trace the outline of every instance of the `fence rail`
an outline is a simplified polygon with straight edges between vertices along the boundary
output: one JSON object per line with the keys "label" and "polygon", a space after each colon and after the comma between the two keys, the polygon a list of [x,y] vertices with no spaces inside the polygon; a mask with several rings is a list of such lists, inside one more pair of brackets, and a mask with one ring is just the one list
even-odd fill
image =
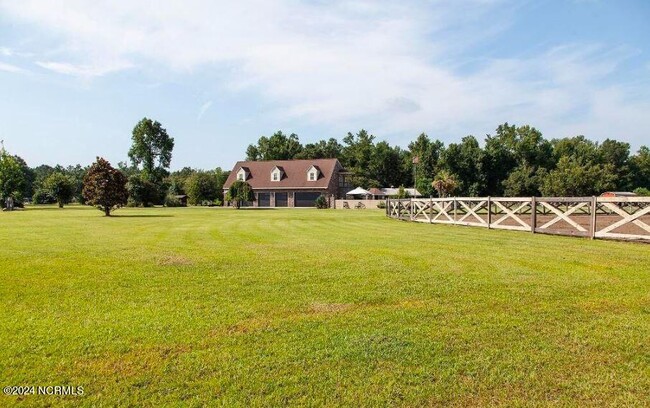
{"label": "fence rail", "polygon": [[386,215],[392,218],[416,222],[460,225],[541,233],[611,239],[637,240],[650,242],[650,197],[456,197],[452,198],[410,199],[386,199]]}

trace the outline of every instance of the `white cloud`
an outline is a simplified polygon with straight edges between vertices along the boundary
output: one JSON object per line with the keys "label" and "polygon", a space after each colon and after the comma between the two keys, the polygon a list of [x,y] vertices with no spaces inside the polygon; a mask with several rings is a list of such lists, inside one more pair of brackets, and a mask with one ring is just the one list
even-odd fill
{"label": "white cloud", "polygon": [[28,72],[24,69],[20,67],[11,64],[5,63],[0,61],[0,71],[2,71],[12,73],[25,73]]}
{"label": "white cloud", "polygon": [[[99,76],[136,66],[190,73],[209,67],[226,68],[228,75],[221,79],[231,92],[253,89],[276,106],[275,114],[279,121],[301,120],[338,130],[366,126],[380,134],[428,131],[434,135],[457,137],[470,131],[480,135],[504,120],[535,124],[544,131],[586,133],[581,127],[595,132],[590,137],[600,137],[625,128],[627,137],[641,138],[640,129],[650,127],[650,119],[629,114],[643,111],[648,102],[629,97],[627,88],[602,84],[636,50],[612,49],[590,44],[564,44],[532,57],[485,60],[466,73],[456,68],[472,59],[472,47],[498,34],[510,24],[514,6],[497,0],[422,1],[365,1],[300,2],[285,0],[257,0],[234,2],[191,0],[180,2],[130,2],[67,0],[62,4],[36,0],[0,1],[0,12],[45,29],[60,46],[38,65],[59,73],[88,77]],[[198,120],[210,107],[208,102],[199,109]],[[609,121],[626,118],[626,125]],[[481,22],[489,15],[489,29]],[[78,65],[59,61],[79,61]]]}
{"label": "white cloud", "polygon": [[107,65],[105,65],[71,64],[73,63],[46,61],[48,62],[38,61],[35,63],[43,68],[60,74],[71,75],[82,77],[96,77],[105,75],[114,72],[129,68],[133,65],[126,63]]}
{"label": "white cloud", "polygon": [[197,117],[197,121],[200,121],[205,113],[209,110],[213,103],[213,101],[208,101],[204,103],[203,103],[200,108]]}

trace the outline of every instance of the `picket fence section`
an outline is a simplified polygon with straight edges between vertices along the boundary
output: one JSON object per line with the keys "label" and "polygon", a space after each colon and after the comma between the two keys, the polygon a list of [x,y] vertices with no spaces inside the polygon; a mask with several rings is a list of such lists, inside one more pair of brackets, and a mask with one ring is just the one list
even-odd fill
{"label": "picket fence section", "polygon": [[460,225],[541,233],[597,238],[650,241],[650,197],[453,197],[448,198],[386,199],[386,215],[392,218],[417,222]]}

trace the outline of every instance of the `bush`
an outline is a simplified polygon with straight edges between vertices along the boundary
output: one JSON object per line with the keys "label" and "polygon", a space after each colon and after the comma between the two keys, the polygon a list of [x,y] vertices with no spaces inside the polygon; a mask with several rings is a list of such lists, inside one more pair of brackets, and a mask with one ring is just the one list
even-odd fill
{"label": "bush", "polygon": [[325,209],[329,208],[329,203],[325,196],[323,195],[322,195],[318,197],[315,202],[315,205],[317,209]]}
{"label": "bush", "polygon": [[37,189],[32,198],[33,204],[52,204],[56,202],[56,199],[52,196],[48,190],[42,189]]}
{"label": "bush", "polygon": [[640,188],[636,188],[633,192],[639,196],[650,196],[650,189],[641,187]]}
{"label": "bush", "polygon": [[181,201],[174,195],[168,194],[165,198],[164,202],[164,206],[169,207],[181,207],[182,205]]}
{"label": "bush", "polygon": [[382,201],[377,204],[377,208],[381,209],[385,209],[386,207],[386,203],[383,201]]}

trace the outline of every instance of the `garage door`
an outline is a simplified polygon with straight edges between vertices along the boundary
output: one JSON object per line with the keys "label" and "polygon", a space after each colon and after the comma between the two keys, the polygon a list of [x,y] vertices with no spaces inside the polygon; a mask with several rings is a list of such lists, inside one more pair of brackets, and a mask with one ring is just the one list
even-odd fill
{"label": "garage door", "polygon": [[270,193],[258,193],[258,206],[261,207],[270,207],[271,202],[270,199]]}
{"label": "garage door", "polygon": [[315,192],[296,192],[294,198],[295,196],[295,207],[315,207],[315,202],[317,198],[321,195],[321,193]]}
{"label": "garage door", "polygon": [[288,205],[288,194],[286,193],[275,193],[275,206],[278,207],[287,207]]}

